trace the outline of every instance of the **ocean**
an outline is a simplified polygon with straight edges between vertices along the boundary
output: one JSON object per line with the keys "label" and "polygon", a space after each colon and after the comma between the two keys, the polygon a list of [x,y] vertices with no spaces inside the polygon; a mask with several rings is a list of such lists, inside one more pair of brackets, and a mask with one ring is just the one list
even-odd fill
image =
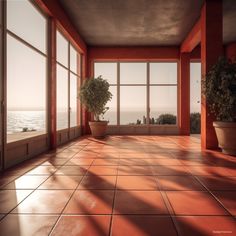
{"label": "ocean", "polygon": [[[44,111],[8,111],[7,114],[7,134],[12,134],[16,133],[21,132],[26,128],[29,130],[40,131],[45,131],[46,129],[46,112]],[[58,119],[57,120],[57,128],[58,130],[67,128],[68,126],[68,113],[66,112],[58,112],[57,115]],[[71,127],[76,125],[76,116],[75,112],[71,112]]]}
{"label": "ocean", "polygon": [[[46,131],[46,116],[45,111],[8,111],[7,116],[7,134],[11,134],[21,132],[26,128],[29,130],[42,131]],[[146,116],[146,113],[142,111],[121,111],[121,115],[120,122],[123,125],[136,124],[138,119],[142,122],[140,123],[143,124],[143,116]],[[57,130],[68,128],[68,116],[67,112],[57,112]],[[117,124],[117,116],[115,111],[110,110],[104,115],[104,119],[109,121],[109,125],[113,125]],[[163,111],[161,112],[157,112],[154,114],[150,113],[150,117],[156,119],[160,114],[169,113],[176,115],[176,112],[172,111]],[[76,126],[76,113],[72,111],[71,116],[71,127]]]}

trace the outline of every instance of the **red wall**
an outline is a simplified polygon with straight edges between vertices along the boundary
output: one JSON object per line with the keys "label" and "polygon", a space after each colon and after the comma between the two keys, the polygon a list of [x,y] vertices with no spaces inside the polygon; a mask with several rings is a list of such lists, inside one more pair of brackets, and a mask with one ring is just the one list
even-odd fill
{"label": "red wall", "polygon": [[93,62],[101,60],[106,61],[117,61],[122,60],[131,61],[137,61],[146,60],[144,61],[153,60],[161,60],[165,61],[172,60],[179,60],[179,47],[89,47],[88,50],[88,75],[91,76],[93,75]]}
{"label": "red wall", "polygon": [[225,49],[225,53],[226,57],[234,61],[236,61],[236,42],[232,43],[231,43],[227,45],[226,45]]}

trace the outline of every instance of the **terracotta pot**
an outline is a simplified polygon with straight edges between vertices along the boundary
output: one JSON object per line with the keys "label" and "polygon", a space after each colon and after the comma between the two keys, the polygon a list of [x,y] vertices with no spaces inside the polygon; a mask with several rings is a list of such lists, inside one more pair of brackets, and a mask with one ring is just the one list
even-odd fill
{"label": "terracotta pot", "polygon": [[91,121],[93,122],[89,122],[89,124],[91,131],[93,137],[97,138],[101,138],[105,137],[106,133],[106,132],[108,121]]}
{"label": "terracotta pot", "polygon": [[213,125],[215,128],[216,133],[219,145],[220,149],[221,148],[223,153],[231,155],[236,155],[236,122],[213,122]]}

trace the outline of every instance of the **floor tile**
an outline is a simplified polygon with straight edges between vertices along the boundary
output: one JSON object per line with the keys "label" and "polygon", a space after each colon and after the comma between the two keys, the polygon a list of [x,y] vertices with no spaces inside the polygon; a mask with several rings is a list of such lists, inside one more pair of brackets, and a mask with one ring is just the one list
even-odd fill
{"label": "floor tile", "polygon": [[170,217],[153,216],[127,215],[115,215],[117,216],[113,216],[112,225],[111,235],[114,236],[131,236],[129,235],[138,236],[177,236],[177,233]]}
{"label": "floor tile", "polygon": [[0,176],[0,189],[2,189],[5,185],[9,184],[9,183],[17,178],[17,176]]}
{"label": "floor tile", "polygon": [[66,204],[71,196],[71,195],[73,191],[71,190],[36,190],[27,198],[20,204],[18,206],[16,209],[14,209],[13,213],[19,213],[44,214],[48,213],[51,214],[56,214],[61,213]]}
{"label": "floor tile", "polygon": [[107,215],[103,216],[97,215],[92,215],[90,216],[62,216],[59,221],[52,233],[52,236],[63,236],[67,235],[74,236],[108,236],[109,234],[110,219],[111,217]]}
{"label": "floor tile", "polygon": [[135,166],[142,165],[140,166],[145,165],[143,166],[149,165],[148,160],[149,159],[141,159],[135,158],[133,159],[129,158],[131,159],[123,158],[125,159],[120,159],[119,161],[119,165],[122,166],[133,166],[133,165]]}
{"label": "floor tile", "polygon": [[227,167],[211,166],[189,166],[188,169],[193,175],[197,175],[202,176],[200,175],[207,176],[235,176],[236,178],[236,170],[232,170],[235,169],[231,167]]}
{"label": "floor tile", "polygon": [[80,176],[84,175],[87,171],[87,168],[90,166],[63,166],[54,174],[57,175],[76,175]]}
{"label": "floor tile", "polygon": [[90,168],[88,170],[88,174],[101,175],[117,175],[117,166],[90,166]]}
{"label": "floor tile", "polygon": [[177,191],[179,192],[174,191],[170,192],[171,191],[167,192],[166,193],[166,194],[174,211],[176,215],[228,215],[228,214],[224,209],[210,194],[206,192],[186,191]]}
{"label": "floor tile", "polygon": [[117,179],[117,188],[123,190],[123,189],[126,190],[128,189],[133,190],[157,190],[157,183],[155,177],[151,176],[118,176]]}
{"label": "floor tile", "polygon": [[48,176],[29,176],[25,175],[16,179],[4,187],[4,189],[34,189],[36,188],[48,178]]}
{"label": "floor tile", "polygon": [[53,166],[39,166],[35,167],[25,174],[28,175],[51,175],[57,171],[57,168]]}
{"label": "floor tile", "polygon": [[65,165],[77,165],[88,166],[92,164],[94,160],[95,159],[83,158],[73,158],[69,160]]}
{"label": "floor tile", "polygon": [[209,190],[236,190],[236,177],[226,177],[226,175],[223,179],[222,176],[197,176],[197,177],[201,183],[202,182]]}
{"label": "floor tile", "polygon": [[1,176],[20,176],[31,170],[34,166],[32,165],[27,165],[25,161],[24,163],[21,164],[10,168],[1,173]]}
{"label": "floor tile", "polygon": [[114,213],[117,214],[168,214],[168,210],[166,208],[165,204],[159,191],[117,191],[116,193],[115,200]]}
{"label": "floor tile", "polygon": [[190,175],[190,173],[186,167],[182,166],[152,166],[153,173],[156,175],[172,175],[176,176],[181,175],[179,176],[184,175]]}
{"label": "floor tile", "polygon": [[201,183],[194,178],[195,177],[189,176],[157,176],[157,180],[159,184],[160,189],[163,190],[167,191],[174,190],[191,190],[202,191],[207,190],[200,184]]}
{"label": "floor tile", "polygon": [[131,175],[129,176],[136,175],[144,175],[148,176],[149,175],[153,175],[153,172],[151,167],[147,166],[119,166],[118,171],[118,175]]}
{"label": "floor tile", "polygon": [[182,217],[175,217],[176,226],[180,236],[213,236],[217,235],[221,236],[230,235],[236,235],[236,222],[233,218],[225,216],[188,216],[184,217],[180,216]]}
{"label": "floor tile", "polygon": [[0,190],[0,213],[7,213],[11,211],[14,208],[23,200],[33,191],[29,190]]}
{"label": "floor tile", "polygon": [[0,229],[1,235],[10,236],[33,236],[31,235],[38,236],[48,236],[53,226],[56,222],[58,216],[33,215],[8,214],[1,222],[0,220]]}
{"label": "floor tile", "polygon": [[50,158],[41,163],[41,165],[46,166],[60,166],[65,164],[68,160],[69,159],[61,158]]}
{"label": "floor tile", "polygon": [[84,176],[75,176],[57,175],[53,175],[47,179],[39,188],[40,189],[76,189],[83,177]]}
{"label": "floor tile", "polygon": [[112,158],[114,159],[108,158],[110,159],[106,158],[108,159],[98,159],[94,160],[93,164],[92,165],[104,166],[109,165],[107,166],[111,166],[115,165],[114,166],[118,165],[118,163],[119,159],[117,158]]}
{"label": "floor tile", "polygon": [[108,190],[77,190],[73,195],[65,209],[63,213],[64,214],[111,214],[114,195],[114,191]]}
{"label": "floor tile", "polygon": [[154,159],[147,159],[147,161],[148,161],[150,165],[161,165],[168,166],[171,165],[169,166],[173,165],[171,166],[183,165],[178,159],[172,158],[159,158]]}
{"label": "floor tile", "polygon": [[81,182],[78,187],[78,189],[97,189],[106,190],[115,189],[116,180],[116,176],[107,176],[95,175],[89,174],[91,175],[86,175]]}
{"label": "floor tile", "polygon": [[224,206],[232,215],[236,216],[236,191],[219,191],[215,192],[215,190],[213,193],[220,201]]}

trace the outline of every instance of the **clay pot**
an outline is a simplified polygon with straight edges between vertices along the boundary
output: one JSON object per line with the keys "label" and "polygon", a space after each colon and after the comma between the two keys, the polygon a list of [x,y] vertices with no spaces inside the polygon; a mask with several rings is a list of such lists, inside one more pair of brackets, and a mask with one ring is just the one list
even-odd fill
{"label": "clay pot", "polygon": [[221,148],[223,153],[231,155],[236,155],[236,122],[213,122],[213,125],[215,128],[216,133],[219,145],[220,149]]}
{"label": "clay pot", "polygon": [[108,121],[90,121],[89,124],[91,131],[93,137],[98,138],[104,138],[106,134],[107,127]]}

